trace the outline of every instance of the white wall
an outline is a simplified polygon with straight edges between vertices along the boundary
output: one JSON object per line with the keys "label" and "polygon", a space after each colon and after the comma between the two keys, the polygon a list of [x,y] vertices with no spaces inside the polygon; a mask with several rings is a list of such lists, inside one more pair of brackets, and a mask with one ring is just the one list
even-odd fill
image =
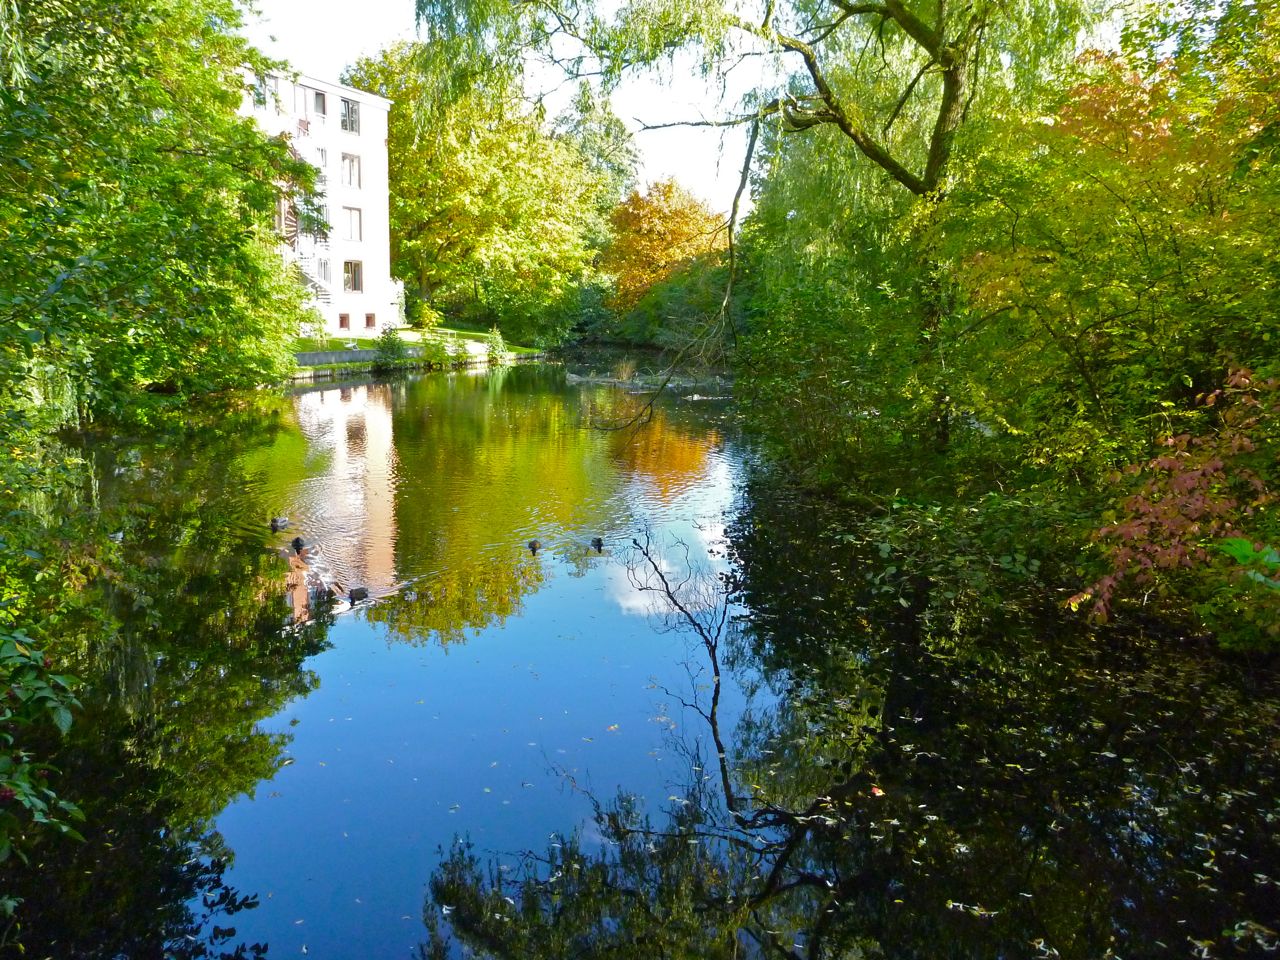
{"label": "white wall", "polygon": [[[323,179],[320,189],[328,212],[329,234],[327,241],[317,241],[302,235],[293,251],[287,251],[313,280],[322,281],[319,260],[329,260],[327,295],[319,295],[314,304],[324,317],[326,332],[336,336],[374,336],[386,326],[397,326],[399,290],[390,275],[387,133],[388,100],[353,88],[300,75],[295,81],[281,75],[266,78],[265,104],[247,96],[242,112],[254,118],[268,135],[286,134],[299,155],[319,168]],[[344,262],[360,262],[364,289],[360,292],[344,291]],[[343,99],[358,105],[359,132],[343,130],[341,120]],[[359,157],[360,176],[358,185],[343,183],[343,154]],[[348,239],[346,207],[360,210],[360,239]],[[324,113],[317,110],[316,93],[324,94]],[[350,329],[340,328],[341,314],[349,316]],[[365,327],[367,314],[374,315],[374,328]]]}

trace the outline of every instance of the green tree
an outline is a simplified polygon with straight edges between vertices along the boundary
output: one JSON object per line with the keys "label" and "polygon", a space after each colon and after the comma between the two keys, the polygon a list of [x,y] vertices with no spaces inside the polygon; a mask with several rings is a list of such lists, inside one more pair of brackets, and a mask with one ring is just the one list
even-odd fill
{"label": "green tree", "polygon": [[610,113],[580,95],[576,109],[554,128],[544,124],[541,112],[526,105],[518,74],[478,71],[473,64],[455,64],[447,83],[440,78],[442,51],[425,44],[404,43],[358,62],[346,75],[347,82],[393,99],[389,125],[393,273],[434,308],[485,327],[496,323],[511,340],[559,340],[576,321],[583,288],[594,283],[592,261],[604,235],[604,210],[626,180],[633,156]]}
{"label": "green tree", "polygon": [[1280,201],[1276,135],[1280,20],[1273,9],[1233,5],[1187,8],[1180,23],[1133,19],[1121,52],[1086,54],[1062,80],[1054,111],[1017,122],[996,149],[983,152],[955,201],[946,230],[965,301],[944,336],[951,341],[950,358],[964,374],[965,405],[1014,441],[1010,451],[1041,475],[1070,479],[1098,499],[1095,514],[1110,569],[1091,592],[1101,612],[1121,582],[1192,599],[1200,616],[1242,643],[1273,633],[1274,596],[1251,589],[1212,541],[1231,534],[1274,543],[1280,531],[1266,508],[1277,486],[1275,384],[1280,358],[1272,327],[1280,309],[1275,262],[1280,236],[1273,210]]}
{"label": "green tree", "polygon": [[286,141],[269,139],[237,113],[253,73],[271,66],[236,33],[240,10],[228,0],[153,0],[124,7],[97,0],[5,4],[24,49],[23,83],[0,90],[0,153],[7,159],[0,183],[0,225],[9,239],[0,255],[0,378],[7,392],[77,414],[96,415],[125,408],[139,389],[187,392],[274,380],[289,366],[288,341],[303,317],[301,289],[274,254],[270,220],[281,190],[300,195],[312,176],[306,165],[291,159]]}

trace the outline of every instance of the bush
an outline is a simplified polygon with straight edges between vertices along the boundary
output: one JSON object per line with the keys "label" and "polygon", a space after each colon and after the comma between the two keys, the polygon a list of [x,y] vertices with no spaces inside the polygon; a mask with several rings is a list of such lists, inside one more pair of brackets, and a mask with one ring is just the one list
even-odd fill
{"label": "bush", "polygon": [[428,335],[423,338],[421,345],[420,362],[425,365],[435,369],[442,369],[451,365],[452,359],[449,340],[439,335]]}
{"label": "bush", "polygon": [[374,362],[375,369],[393,369],[405,366],[409,358],[406,345],[395,328],[387,327],[379,336],[376,341],[376,356]]}
{"label": "bush", "polygon": [[486,342],[488,363],[492,365],[501,363],[506,359],[507,351],[503,336],[498,327],[494,326],[490,330]]}

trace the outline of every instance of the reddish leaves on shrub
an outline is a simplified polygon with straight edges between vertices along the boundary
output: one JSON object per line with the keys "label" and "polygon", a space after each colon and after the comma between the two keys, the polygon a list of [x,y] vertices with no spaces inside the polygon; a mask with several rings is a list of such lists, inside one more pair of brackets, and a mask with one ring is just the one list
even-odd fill
{"label": "reddish leaves on shrub", "polygon": [[1137,489],[1121,502],[1118,521],[1097,531],[1094,537],[1107,558],[1111,570],[1067,602],[1074,608],[1091,601],[1093,616],[1106,620],[1118,591],[1126,582],[1139,587],[1158,588],[1163,575],[1222,563],[1222,553],[1210,550],[1214,542],[1226,537],[1247,536],[1251,519],[1276,498],[1250,463],[1274,431],[1280,406],[1280,380],[1257,380],[1247,369],[1232,369],[1223,387],[1201,398],[1203,408],[1214,408],[1210,429],[1200,434],[1185,433],[1163,439],[1161,454],[1144,463],[1131,465],[1115,478],[1120,484],[1126,475],[1137,480]]}

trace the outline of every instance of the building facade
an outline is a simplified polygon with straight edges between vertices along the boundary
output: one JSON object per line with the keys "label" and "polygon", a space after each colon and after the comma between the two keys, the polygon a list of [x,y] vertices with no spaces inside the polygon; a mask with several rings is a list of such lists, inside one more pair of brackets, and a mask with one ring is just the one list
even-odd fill
{"label": "building facade", "polygon": [[298,155],[319,169],[317,181],[328,237],[320,237],[299,229],[297,214],[283,201],[277,216],[277,227],[284,239],[283,254],[300,269],[310,290],[312,303],[324,320],[324,333],[330,336],[371,336],[401,323],[403,290],[390,274],[387,120],[390,101],[377,95],[306,76],[269,75],[259,80],[256,93],[246,95],[243,113],[254,118],[268,135],[286,135]]}

